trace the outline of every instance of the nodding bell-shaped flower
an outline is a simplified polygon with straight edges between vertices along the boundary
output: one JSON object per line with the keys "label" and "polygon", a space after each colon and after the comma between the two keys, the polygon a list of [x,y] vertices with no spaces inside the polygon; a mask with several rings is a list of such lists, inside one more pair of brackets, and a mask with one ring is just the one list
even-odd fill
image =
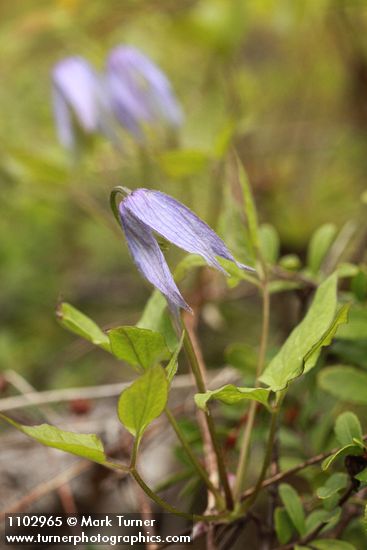
{"label": "nodding bell-shaped flower", "polygon": [[141,274],[165,296],[170,306],[174,310],[181,308],[191,311],[178,289],[154,234],[155,233],[187,252],[202,256],[209,265],[226,274],[216,257],[221,257],[233,262],[242,269],[254,271],[251,267],[239,263],[235,259],[222,240],[210,227],[188,208],[173,198],[159,191],[139,188],[126,196],[119,205],[118,213],[131,255]]}
{"label": "nodding bell-shaped flower", "polygon": [[110,97],[111,107],[118,121],[138,139],[142,137],[141,125],[145,123],[152,124],[163,122],[173,127],[179,126],[183,120],[182,111],[173,93],[170,83],[162,71],[147,57],[134,47],[121,45],[113,49],[108,56],[106,72],[106,82]]}
{"label": "nodding bell-shaped flower", "polygon": [[100,78],[89,63],[81,57],[68,57],[56,64],[52,72],[53,98],[54,111],[59,140],[66,148],[71,149],[75,146],[76,138],[75,123],[87,134],[102,132],[107,133],[106,114],[109,108],[107,102],[107,96],[103,89],[102,83]]}

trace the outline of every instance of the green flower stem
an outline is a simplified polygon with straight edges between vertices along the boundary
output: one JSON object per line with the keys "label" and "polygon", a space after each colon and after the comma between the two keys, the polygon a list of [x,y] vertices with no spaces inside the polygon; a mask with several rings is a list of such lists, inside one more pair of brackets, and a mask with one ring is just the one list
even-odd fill
{"label": "green flower stem", "polygon": [[131,192],[131,190],[125,187],[121,186],[115,186],[112,190],[110,194],[110,206],[116,220],[120,228],[121,226],[120,217],[119,213],[119,209],[116,200],[117,196],[120,195],[124,198],[128,196]]}
{"label": "green flower stem", "polygon": [[251,507],[257,498],[262,488],[262,485],[266,475],[269,466],[271,461],[273,449],[277,428],[278,419],[280,408],[281,403],[285,394],[286,393],[280,393],[277,397],[276,403],[272,413],[270,428],[266,450],[261,471],[259,477],[255,486],[254,491],[250,498],[246,500],[241,508],[241,512],[244,513]]}
{"label": "green flower stem", "polygon": [[[234,492],[234,497],[237,502],[239,500],[243,487],[246,473],[251,436],[255,420],[257,405],[257,401],[251,401],[248,414],[247,422],[244,430],[236,477]],[[258,380],[264,368],[269,331],[270,309],[270,299],[266,269],[264,265],[263,270],[264,273],[262,283],[262,327],[260,345],[256,375],[256,387],[259,385]]]}
{"label": "green flower stem", "polygon": [[244,483],[247,467],[247,461],[248,453],[250,442],[251,434],[254,423],[257,404],[256,401],[251,401],[249,407],[247,417],[247,421],[245,426],[243,435],[242,439],[240,455],[236,475],[236,479],[234,489],[234,497],[237,502],[241,494]]}
{"label": "green flower stem", "polygon": [[213,494],[215,496],[217,505],[219,509],[223,507],[223,500],[222,496],[217,488],[213,484],[209,478],[206,471],[193,452],[189,444],[183,434],[174,416],[167,406],[165,409],[165,413],[182,446],[184,449],[193,466],[208,488]]}
{"label": "green flower stem", "polygon": [[217,521],[223,521],[228,517],[225,515],[204,515],[190,514],[179,510],[164,500],[151,490],[149,487],[141,477],[135,467],[129,470],[131,474],[135,480],[142,489],[154,502],[167,511],[175,515],[191,520],[206,522]]}
{"label": "green flower stem", "polygon": [[136,437],[134,440],[130,462],[130,469],[134,469],[136,465],[138,452],[138,448],[140,443],[140,437]]}
{"label": "green flower stem", "polygon": [[[225,494],[226,505],[229,510],[233,510],[233,499],[231,489],[229,485],[226,469],[221,449],[216,434],[214,422],[209,409],[208,412],[204,413],[213,448],[214,452],[216,456],[219,478]],[[184,349],[191,367],[199,393],[204,393],[207,391],[200,367],[193,345],[186,327],[184,326],[185,330],[185,334],[183,343]]]}

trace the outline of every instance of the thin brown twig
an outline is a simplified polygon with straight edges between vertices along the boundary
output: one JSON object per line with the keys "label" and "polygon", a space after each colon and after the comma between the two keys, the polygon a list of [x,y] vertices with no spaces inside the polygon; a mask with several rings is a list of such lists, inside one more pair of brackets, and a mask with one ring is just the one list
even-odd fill
{"label": "thin brown twig", "polygon": [[[51,390],[40,392],[30,392],[25,396],[14,396],[0,399],[0,411],[3,412],[31,406],[38,406],[53,403],[58,403],[71,401],[75,399],[99,399],[117,396],[125,389],[129,386],[131,382],[126,382],[122,383],[118,383],[76,388],[68,388],[56,390]],[[175,389],[191,388],[194,385],[190,374],[184,374],[175,376],[171,386]],[[219,371],[212,371],[212,379],[217,376]],[[233,369],[226,369],[229,371]]]}
{"label": "thin brown twig", "polygon": [[[21,395],[30,404],[35,404],[36,407],[38,403],[34,403],[34,402],[38,393],[36,389],[19,373],[11,369],[9,369],[4,372],[4,376],[10,385],[11,384]],[[41,413],[43,417],[47,416],[47,420],[51,422],[55,420],[56,416],[51,408],[45,408]]]}
{"label": "thin brown twig", "polygon": [[[273,541],[274,531],[274,512],[276,508],[278,499],[278,484],[273,484],[268,488],[269,500],[266,521],[267,528],[267,532],[265,537],[263,537],[262,546],[262,550],[270,550]],[[273,475],[277,475],[279,472],[279,442],[277,437],[274,442],[273,451],[272,462],[270,466],[270,473]]]}
{"label": "thin brown twig", "polygon": [[64,485],[68,483],[75,478],[92,467],[93,463],[86,461],[79,461],[74,464],[56,476],[49,480],[38,485],[27,494],[5,509],[0,512],[2,514],[17,513],[25,510],[32,504],[44,496]]}
{"label": "thin brown twig", "polygon": [[351,506],[347,507],[341,519],[336,527],[328,534],[328,538],[339,539],[344,531],[352,520],[357,517],[360,517],[361,511],[358,506]]}
{"label": "thin brown twig", "polygon": [[[283,480],[292,475],[297,473],[307,467],[318,464],[328,457],[336,453],[341,447],[336,447],[331,450],[314,456],[295,466],[289,469],[284,472],[279,472],[279,473],[268,478],[263,481],[261,488],[265,488],[270,486]],[[245,500],[251,496],[255,492],[255,487],[251,487],[243,492],[241,496],[241,501]],[[362,439],[365,441],[367,440],[367,434],[365,434]]]}

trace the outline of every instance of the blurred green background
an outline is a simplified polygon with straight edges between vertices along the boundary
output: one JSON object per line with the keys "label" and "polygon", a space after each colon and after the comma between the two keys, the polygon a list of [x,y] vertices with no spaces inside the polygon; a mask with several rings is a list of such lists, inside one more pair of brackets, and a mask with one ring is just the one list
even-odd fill
{"label": "blurred green background", "polygon": [[[57,302],[63,297],[104,326],[137,322],[150,291],[129,258],[123,236],[110,213],[108,203],[109,192],[114,185],[157,187],[189,204],[203,218],[216,225],[226,186],[225,153],[234,145],[249,174],[262,220],[272,223],[280,233],[283,251],[303,254],[311,232],[322,222],[334,222],[339,226],[358,213],[367,164],[367,6],[364,0],[41,0],[14,0],[0,3],[1,88],[0,163],[0,369],[16,369],[39,388],[117,381],[121,375],[112,359],[78,341],[57,325],[54,313]],[[119,43],[133,44],[149,56],[166,72],[185,111],[186,119],[175,146],[161,129],[150,136],[148,149],[143,150],[125,135],[122,153],[101,138],[87,144],[77,159],[70,158],[57,141],[52,111],[50,70],[55,63],[66,55],[82,55],[102,70],[108,50]],[[210,352],[209,360],[220,365],[224,346],[230,343],[229,326],[235,324],[242,335],[247,316],[243,303],[224,305],[221,313],[231,321]],[[213,342],[211,331],[203,327],[204,337]]]}

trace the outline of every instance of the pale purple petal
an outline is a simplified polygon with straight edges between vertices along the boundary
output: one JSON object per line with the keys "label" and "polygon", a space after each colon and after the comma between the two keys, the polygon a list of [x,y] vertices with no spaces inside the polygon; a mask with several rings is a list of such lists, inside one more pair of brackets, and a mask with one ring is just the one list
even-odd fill
{"label": "pale purple petal", "polygon": [[107,63],[107,81],[110,85],[112,102],[115,112],[121,123],[125,125],[126,109],[136,120],[145,121],[152,121],[161,119],[174,126],[181,125],[183,118],[182,111],[173,93],[170,83],[164,74],[150,59],[135,48],[130,46],[118,46],[111,51]]}
{"label": "pale purple petal", "polygon": [[120,123],[123,126],[137,138],[142,139],[142,134],[140,122],[143,119],[147,119],[146,113],[142,111],[141,105],[137,97],[133,95],[126,85],[126,83],[115,74],[111,72],[106,75],[106,85],[108,92],[112,109],[117,119]]}
{"label": "pale purple petal", "polygon": [[64,147],[71,149],[75,144],[75,137],[73,127],[73,123],[69,107],[68,106],[63,95],[62,95],[58,89],[54,88],[53,93],[53,100],[54,116],[55,116],[57,132],[59,140]]}
{"label": "pale purple petal", "polygon": [[192,311],[181,295],[174,281],[165,259],[150,228],[145,224],[137,219],[125,206],[125,200],[120,205],[120,216],[122,225],[130,252],[139,270],[144,277],[165,295],[169,303],[179,308],[183,308]]}
{"label": "pale purple petal", "polygon": [[85,133],[91,134],[100,132],[110,139],[118,148],[119,144],[114,127],[113,116],[107,87],[104,79],[98,74],[94,70],[86,60],[80,57],[70,57],[62,60],[55,65],[52,74],[54,111],[59,139],[64,146],[71,149],[75,144],[75,123],[77,123]]}
{"label": "pale purple petal", "polygon": [[239,263],[235,259],[222,240],[210,227],[188,208],[173,198],[159,191],[149,190],[140,188],[132,192],[123,202],[124,208],[129,210],[131,214],[167,240],[186,251],[202,256],[208,264],[225,273],[215,256],[218,256],[233,261],[239,268],[255,271],[250,267]]}
{"label": "pale purple petal", "polygon": [[183,120],[183,116],[182,111],[177,101],[174,96],[170,82],[164,74],[150,59],[135,48],[131,47],[124,47],[124,53],[130,72],[132,82],[135,75],[135,82],[138,83],[138,79],[144,78],[149,86],[144,86],[143,90],[147,100],[150,100],[153,111],[156,111],[158,116],[166,119],[170,123],[174,125],[180,125]]}
{"label": "pale purple petal", "polygon": [[149,120],[151,119],[150,107],[145,98],[146,77],[142,74],[136,59],[131,54],[132,48],[120,46],[112,50],[107,60],[107,79],[113,84],[112,95],[112,99],[119,105],[124,105],[136,119]]}
{"label": "pale purple petal", "polygon": [[101,92],[99,79],[94,71],[87,61],[79,57],[72,57],[61,60],[53,69],[53,83],[56,94],[63,97],[65,102],[72,110],[83,130],[87,133],[92,133],[98,129],[100,121],[100,108]]}

